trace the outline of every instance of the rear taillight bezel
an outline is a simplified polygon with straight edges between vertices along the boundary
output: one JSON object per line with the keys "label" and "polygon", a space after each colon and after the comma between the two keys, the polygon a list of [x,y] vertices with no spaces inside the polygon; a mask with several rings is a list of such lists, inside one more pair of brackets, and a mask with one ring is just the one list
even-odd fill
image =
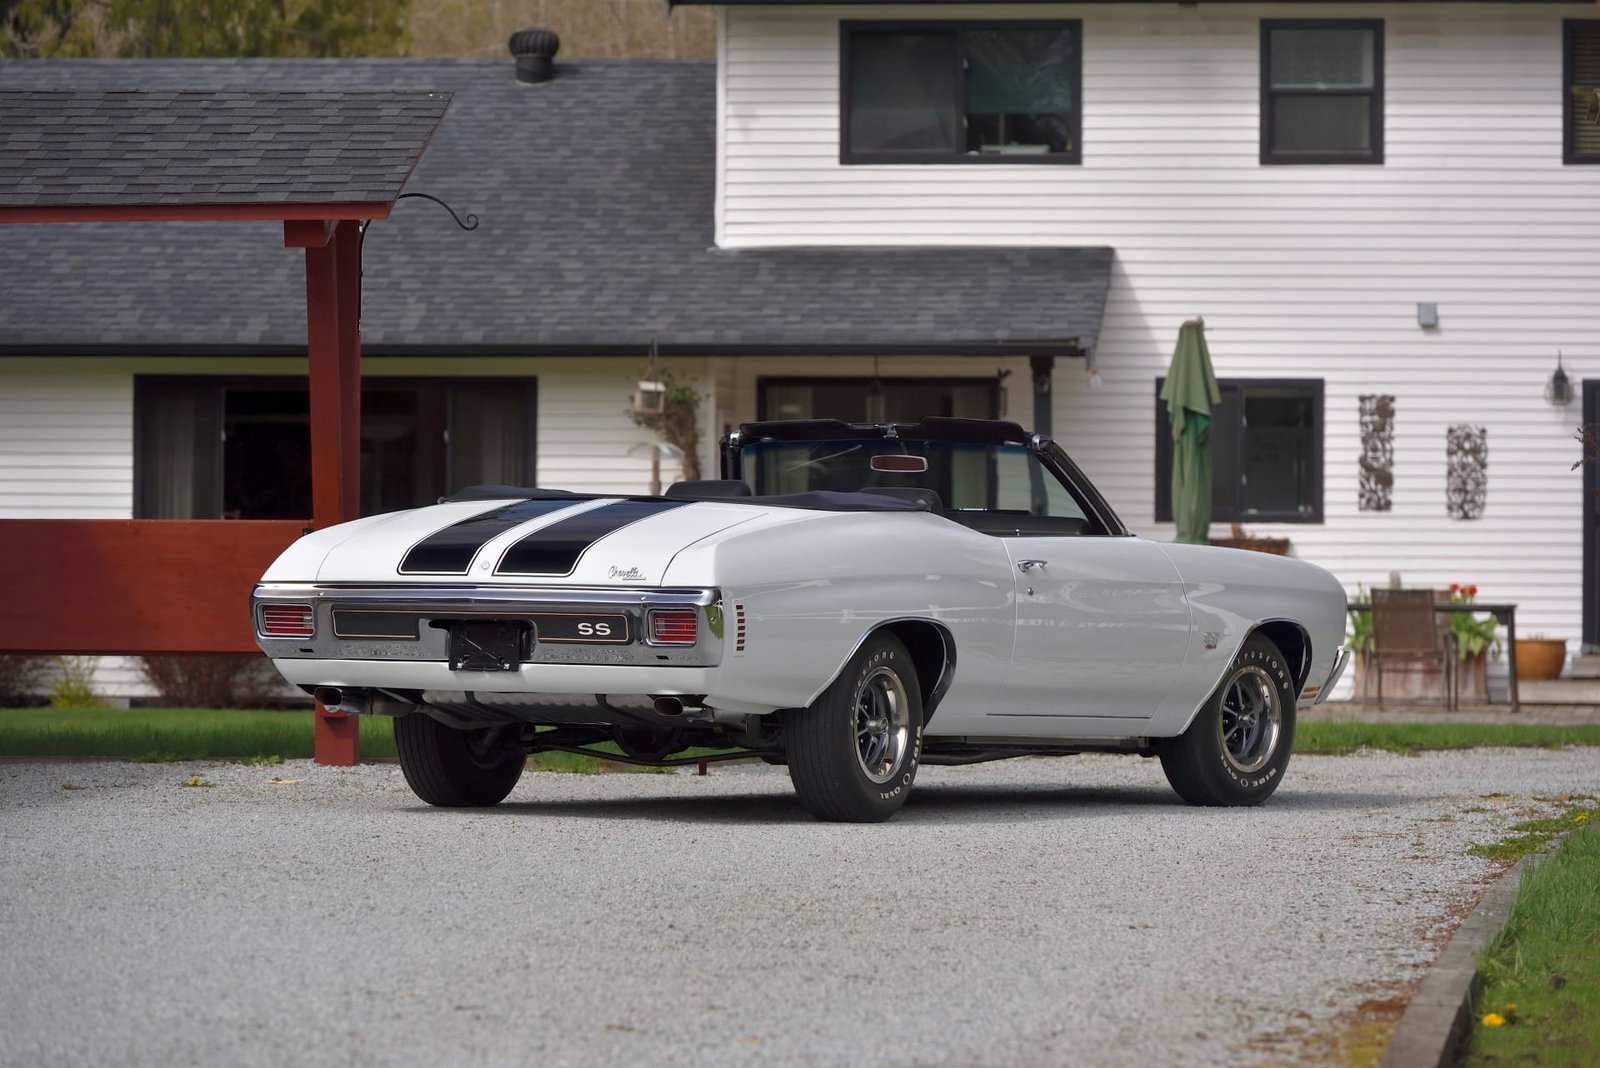
{"label": "rear taillight bezel", "polygon": [[[646,643],[651,646],[685,648],[696,646],[699,642],[700,626],[700,610],[692,607],[677,608],[657,608],[648,610],[644,632]],[[678,628],[664,636],[658,628],[658,623],[669,621],[666,625]],[[685,638],[682,628],[686,618],[688,626],[688,634]]]}
{"label": "rear taillight bezel", "polygon": [[[256,614],[256,628],[258,636],[267,639],[302,640],[314,638],[316,634],[316,609],[312,604],[304,602],[264,602],[257,605]],[[287,611],[294,611],[296,626],[291,629],[273,630],[269,618],[273,615],[280,615],[280,621],[275,625],[282,626],[281,615]]]}

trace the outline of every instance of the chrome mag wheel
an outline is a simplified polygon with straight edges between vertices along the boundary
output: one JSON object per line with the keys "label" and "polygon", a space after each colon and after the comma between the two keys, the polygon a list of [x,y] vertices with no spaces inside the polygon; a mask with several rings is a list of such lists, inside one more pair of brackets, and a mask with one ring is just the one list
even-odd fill
{"label": "chrome mag wheel", "polygon": [[855,701],[856,754],[861,768],[871,781],[878,784],[887,783],[899,770],[911,737],[911,720],[910,705],[904,684],[896,673],[888,667],[876,667],[860,684]]}
{"label": "chrome mag wheel", "polygon": [[1261,770],[1276,753],[1281,731],[1283,713],[1278,690],[1268,673],[1258,666],[1250,665],[1239,668],[1227,684],[1223,693],[1219,726],[1224,758],[1238,773],[1247,774]]}

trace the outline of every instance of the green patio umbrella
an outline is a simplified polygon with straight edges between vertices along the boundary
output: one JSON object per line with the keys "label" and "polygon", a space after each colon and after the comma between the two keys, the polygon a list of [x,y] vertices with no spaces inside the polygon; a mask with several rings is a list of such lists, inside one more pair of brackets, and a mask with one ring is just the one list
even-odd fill
{"label": "green patio umbrella", "polygon": [[1212,508],[1212,468],[1209,443],[1210,412],[1221,400],[1204,335],[1203,319],[1185,321],[1180,330],[1177,344],[1160,397],[1167,405],[1173,441],[1171,508],[1177,527],[1177,543],[1206,544]]}

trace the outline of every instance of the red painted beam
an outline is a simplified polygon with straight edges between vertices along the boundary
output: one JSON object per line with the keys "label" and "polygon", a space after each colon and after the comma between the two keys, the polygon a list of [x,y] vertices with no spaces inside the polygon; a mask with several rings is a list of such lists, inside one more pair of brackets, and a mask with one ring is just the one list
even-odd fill
{"label": "red painted beam", "polygon": [[[341,221],[327,246],[306,248],[308,348],[310,398],[313,522],[320,529],[359,517],[360,381],[359,313],[361,290],[359,225],[353,221]],[[314,753],[317,763],[348,766],[357,762],[358,731],[356,718],[328,712],[319,705],[315,723]]]}
{"label": "red painted beam", "polygon": [[0,223],[139,222],[164,221],[220,221],[359,220],[388,218],[393,206],[392,202],[291,204],[286,203],[146,204],[31,206],[0,206]]}
{"label": "red painted beam", "polygon": [[249,616],[248,595],[270,563],[301,535],[305,521],[149,520],[0,520],[0,652],[55,654],[258,653]]}
{"label": "red painted beam", "polygon": [[317,220],[285,220],[284,225],[284,247],[297,248],[309,248],[326,246],[332,238],[337,223],[332,220],[321,219]]}

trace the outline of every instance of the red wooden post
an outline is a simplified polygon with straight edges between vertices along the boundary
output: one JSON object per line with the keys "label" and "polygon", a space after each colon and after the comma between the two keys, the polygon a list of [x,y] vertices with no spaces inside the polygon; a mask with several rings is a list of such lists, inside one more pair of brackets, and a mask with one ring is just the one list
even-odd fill
{"label": "red wooden post", "polygon": [[[319,529],[359,517],[359,440],[360,422],[359,325],[360,273],[358,223],[349,221],[324,229],[322,244],[307,241],[306,262],[313,524]],[[358,756],[357,718],[330,712],[318,705],[315,721],[314,757],[318,764],[354,766]]]}

